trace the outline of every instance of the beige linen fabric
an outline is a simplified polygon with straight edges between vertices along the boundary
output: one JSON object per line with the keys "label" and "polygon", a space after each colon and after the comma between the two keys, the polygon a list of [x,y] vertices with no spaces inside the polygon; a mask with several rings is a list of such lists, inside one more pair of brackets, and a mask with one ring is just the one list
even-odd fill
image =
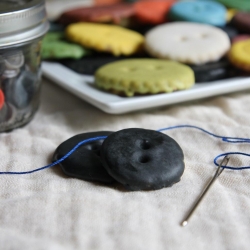
{"label": "beige linen fabric", "polygon": [[[5,175],[0,176],[0,249],[7,250],[73,250],[142,250],[191,249],[236,250],[249,249],[250,243],[250,170],[234,172],[225,170],[185,229],[181,227],[180,223],[214,172],[213,158],[218,154],[229,151],[240,151],[249,153],[250,144],[229,144],[192,129],[180,129],[166,132],[178,142],[184,151],[186,168],[181,181],[172,187],[154,191],[128,192],[118,185],[108,186],[65,177],[58,166],[34,174],[17,176]],[[155,129],[180,124],[192,124],[221,135],[230,136],[250,137],[250,91],[246,91],[187,103],[121,115],[106,114],[72,95],[49,81],[43,79],[43,86],[41,107],[32,122],[26,126],[7,133],[0,134],[0,171],[26,171],[49,164],[55,148],[66,139],[76,134],[91,131],[109,130],[114,131],[125,128],[133,127]],[[230,165],[250,165],[249,157],[231,157]]]}

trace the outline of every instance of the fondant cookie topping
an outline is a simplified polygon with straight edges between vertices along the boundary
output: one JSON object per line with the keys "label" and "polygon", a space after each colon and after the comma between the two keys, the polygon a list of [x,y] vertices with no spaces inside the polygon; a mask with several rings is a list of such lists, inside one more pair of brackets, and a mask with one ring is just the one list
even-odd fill
{"label": "fondant cookie topping", "polygon": [[170,10],[169,15],[170,19],[177,21],[186,21],[202,23],[207,24],[220,26],[224,26],[226,23],[226,14],[227,12],[225,7],[221,4],[217,2],[208,0],[201,0],[203,1],[195,0],[188,0],[184,1],[180,1],[173,5]]}
{"label": "fondant cookie topping", "polygon": [[196,64],[202,64],[208,62],[219,60],[230,48],[230,40],[227,34],[220,29],[209,25],[187,22],[174,22],[156,26],[147,33],[145,39],[145,47],[149,54],[158,58],[164,58],[178,61],[183,63]]}
{"label": "fondant cookie topping", "polygon": [[128,29],[113,25],[98,24],[90,23],[75,23],[77,24],[72,24],[67,27],[66,32],[68,39],[72,41],[80,44],[86,47],[94,49],[98,51],[107,52],[111,53],[116,56],[123,55],[131,55],[141,50],[144,41],[144,37],[140,34],[134,31]]}
{"label": "fondant cookie topping", "polygon": [[177,62],[157,59],[127,59],[104,65],[96,71],[95,78],[95,83],[101,88],[117,94],[129,96],[133,96],[137,94],[154,94],[166,92],[172,92],[178,90],[188,89],[194,85],[194,74],[190,67]]}
{"label": "fondant cookie topping", "polygon": [[[100,150],[103,140],[99,140],[90,142],[81,146],[71,155],[59,164],[63,172],[70,177],[74,177],[89,181],[98,181],[106,183],[110,183],[114,181],[114,180],[107,172],[103,166],[101,162],[100,155]],[[59,159],[69,152],[74,147],[79,143],[84,140],[100,136],[108,136],[113,132],[101,131],[99,132],[94,132],[79,134],[68,139],[58,146],[53,156],[53,162]]]}
{"label": "fondant cookie topping", "polygon": [[182,150],[176,141],[170,137],[160,132],[150,130],[134,128],[117,131],[107,137],[104,142],[101,149],[101,156],[104,166],[110,175],[119,182],[123,184],[128,190],[146,190],[159,189],[170,186],[179,181],[184,171],[184,156]]}

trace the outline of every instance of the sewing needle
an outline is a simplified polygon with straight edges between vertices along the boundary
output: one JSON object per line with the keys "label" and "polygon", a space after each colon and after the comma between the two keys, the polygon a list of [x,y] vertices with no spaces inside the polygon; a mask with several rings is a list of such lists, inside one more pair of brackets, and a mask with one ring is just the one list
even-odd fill
{"label": "sewing needle", "polygon": [[183,227],[187,225],[189,220],[195,211],[197,207],[198,207],[200,203],[203,199],[208,191],[211,187],[212,185],[217,179],[223,171],[225,166],[228,164],[230,158],[227,156],[225,156],[219,165],[215,174],[211,180],[203,191],[200,196],[196,202],[193,206],[188,214],[181,224]]}

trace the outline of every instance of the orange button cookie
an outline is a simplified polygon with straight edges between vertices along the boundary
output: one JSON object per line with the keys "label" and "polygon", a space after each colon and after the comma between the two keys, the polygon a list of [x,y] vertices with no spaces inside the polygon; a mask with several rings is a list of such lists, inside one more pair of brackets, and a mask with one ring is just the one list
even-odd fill
{"label": "orange button cookie", "polygon": [[159,24],[167,21],[166,18],[168,12],[170,8],[175,2],[175,0],[152,0],[154,1],[148,0],[150,1],[140,1],[135,3],[135,15],[138,20],[142,23],[149,24]]}

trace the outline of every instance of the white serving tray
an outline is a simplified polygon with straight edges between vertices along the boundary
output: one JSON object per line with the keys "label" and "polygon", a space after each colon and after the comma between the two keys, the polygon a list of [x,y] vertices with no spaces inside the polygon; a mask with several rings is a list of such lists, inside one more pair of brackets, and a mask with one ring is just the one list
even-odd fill
{"label": "white serving tray", "polygon": [[98,89],[93,85],[94,80],[93,76],[79,74],[58,63],[44,62],[42,64],[42,71],[44,76],[46,77],[75,95],[107,113],[114,114],[120,114],[128,112],[173,104],[193,100],[229,93],[243,90],[250,89],[250,77],[240,77],[206,83],[201,83],[197,84],[190,89],[171,93],[153,95],[132,97],[121,97]]}

